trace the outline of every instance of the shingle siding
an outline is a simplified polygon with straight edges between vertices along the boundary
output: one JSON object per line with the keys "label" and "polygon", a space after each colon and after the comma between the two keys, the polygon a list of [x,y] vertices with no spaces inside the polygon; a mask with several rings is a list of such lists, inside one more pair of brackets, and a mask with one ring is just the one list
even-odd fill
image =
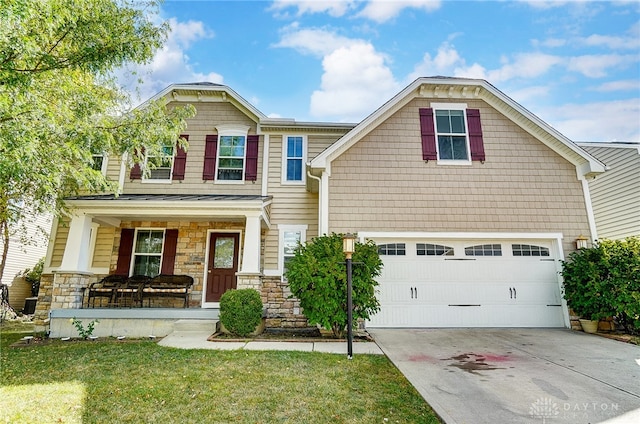
{"label": "shingle siding", "polygon": [[580,234],[589,235],[589,229],[582,187],[576,176],[575,167],[518,127],[505,117],[481,101],[467,101],[468,107],[480,109],[486,156],[486,163],[474,162],[470,165],[438,165],[435,161],[423,162],[422,157],[418,109],[430,106],[428,99],[414,99],[332,163],[332,172],[330,180],[330,231],[340,232],[355,231],[512,232],[563,232],[565,249],[572,250],[575,238]]}
{"label": "shingle siding", "polygon": [[261,137],[258,146],[258,166],[257,181],[244,181],[240,183],[217,183],[203,180],[205,137],[209,134],[216,134],[216,125],[242,125],[250,127],[249,134],[256,134],[257,124],[231,104],[226,102],[215,103],[194,103],[198,114],[193,118],[187,120],[187,128],[183,133],[189,135],[189,145],[187,152],[184,180],[167,183],[152,183],[129,179],[129,172],[127,168],[124,187],[124,192],[134,194],[140,193],[149,194],[172,193],[170,192],[197,194],[211,193],[222,194],[261,194],[262,155],[264,144],[263,137]]}

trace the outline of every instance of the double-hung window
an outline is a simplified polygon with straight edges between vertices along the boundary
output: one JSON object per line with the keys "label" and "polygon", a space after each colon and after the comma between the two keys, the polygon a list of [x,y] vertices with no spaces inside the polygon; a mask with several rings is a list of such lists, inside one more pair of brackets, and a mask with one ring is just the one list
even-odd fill
{"label": "double-hung window", "polygon": [[246,136],[242,135],[226,135],[219,138],[219,147],[217,179],[235,181],[243,180],[245,156]]}
{"label": "double-hung window", "polygon": [[283,142],[283,164],[282,183],[304,183],[304,166],[306,155],[306,137],[297,135],[285,136]]}
{"label": "double-hung window", "polygon": [[165,145],[155,154],[147,154],[146,161],[149,172],[147,179],[152,180],[166,180],[170,182],[174,157],[174,144],[170,145]]}
{"label": "double-hung window", "polygon": [[136,232],[136,237],[135,241],[132,261],[133,265],[132,275],[145,275],[150,277],[154,277],[160,273],[164,240],[165,230],[149,229],[138,229]]}
{"label": "double-hung window", "polygon": [[280,237],[280,268],[284,277],[287,267],[288,262],[295,256],[295,250],[299,244],[304,242],[306,239],[306,235],[307,225],[279,225]]}
{"label": "double-hung window", "polygon": [[462,109],[442,109],[434,108],[438,155],[438,160],[469,161],[469,155],[467,131],[465,119],[465,111]]}

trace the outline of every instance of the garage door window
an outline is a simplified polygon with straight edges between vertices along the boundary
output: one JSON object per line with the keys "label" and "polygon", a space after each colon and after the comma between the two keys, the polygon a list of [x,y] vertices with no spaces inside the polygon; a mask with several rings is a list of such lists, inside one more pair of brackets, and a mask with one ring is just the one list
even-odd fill
{"label": "garage door window", "polygon": [[499,244],[485,244],[483,245],[477,245],[473,246],[465,247],[465,256],[502,256],[501,245]]}
{"label": "garage door window", "polygon": [[543,247],[534,245],[520,244],[512,244],[512,250],[513,256],[525,256],[548,257],[550,254],[548,248]]}
{"label": "garage door window", "polygon": [[379,255],[399,256],[403,256],[406,254],[406,250],[405,243],[394,243],[390,244],[383,244],[378,246],[378,251]]}
{"label": "garage door window", "polygon": [[418,256],[454,256],[454,251],[453,247],[435,244],[417,243],[416,246],[416,252]]}

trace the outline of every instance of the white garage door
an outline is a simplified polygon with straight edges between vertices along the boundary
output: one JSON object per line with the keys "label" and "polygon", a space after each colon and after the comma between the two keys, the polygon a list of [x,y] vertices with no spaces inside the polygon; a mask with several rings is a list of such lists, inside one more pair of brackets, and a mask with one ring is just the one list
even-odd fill
{"label": "white garage door", "polygon": [[368,327],[565,327],[565,321],[558,279],[559,263],[552,240],[429,240],[407,239],[376,239],[384,266],[382,274],[378,280],[380,284],[378,297],[382,308],[368,323]]}

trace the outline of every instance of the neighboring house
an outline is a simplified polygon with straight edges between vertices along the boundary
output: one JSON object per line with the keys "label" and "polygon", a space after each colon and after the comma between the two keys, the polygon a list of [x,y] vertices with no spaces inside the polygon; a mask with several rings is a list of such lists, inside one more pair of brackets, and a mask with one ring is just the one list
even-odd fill
{"label": "neighboring house", "polygon": [[435,77],[416,80],[359,124],[300,122],[290,119],[268,118],[227,86],[205,83],[172,85],[157,95],[172,105],[192,103],[199,113],[187,123],[188,151],[167,145],[167,156],[152,159],[158,167],[147,176],[118,158],[109,158],[105,173],[120,182],[122,195],[87,195],[68,199],[76,214],[67,225],[54,224],[38,307],[42,319],[50,309],[81,308],[83,288],[105,274],[190,274],[195,280],[189,309],[218,308],[221,294],[232,288],[255,288],[263,294],[268,327],[307,325],[282,276],[295,245],[321,234],[354,232],[362,240],[376,241],[385,267],[379,280],[381,310],[367,325],[391,327],[522,326],[569,327],[569,314],[560,294],[560,260],[574,250],[577,237],[595,235],[595,224],[589,206],[587,181],[605,171],[603,164],[484,80]]}
{"label": "neighboring house", "polygon": [[577,143],[607,166],[607,173],[588,181],[598,234],[597,238],[616,239],[623,239],[630,236],[640,236],[640,143],[631,143],[614,142],[600,143]]}
{"label": "neighboring house", "polygon": [[[41,215],[34,220],[25,223],[25,233],[21,236],[16,235],[10,236],[8,251],[4,270],[1,277],[1,282],[8,286],[9,294],[9,301],[14,310],[19,311],[23,310],[25,303],[25,298],[31,297],[31,285],[18,275],[28,268],[33,268],[40,259],[45,256],[47,249],[47,238],[43,231],[49,229],[51,225],[51,217],[46,215]],[[0,239],[0,252],[3,250],[4,244]]]}

